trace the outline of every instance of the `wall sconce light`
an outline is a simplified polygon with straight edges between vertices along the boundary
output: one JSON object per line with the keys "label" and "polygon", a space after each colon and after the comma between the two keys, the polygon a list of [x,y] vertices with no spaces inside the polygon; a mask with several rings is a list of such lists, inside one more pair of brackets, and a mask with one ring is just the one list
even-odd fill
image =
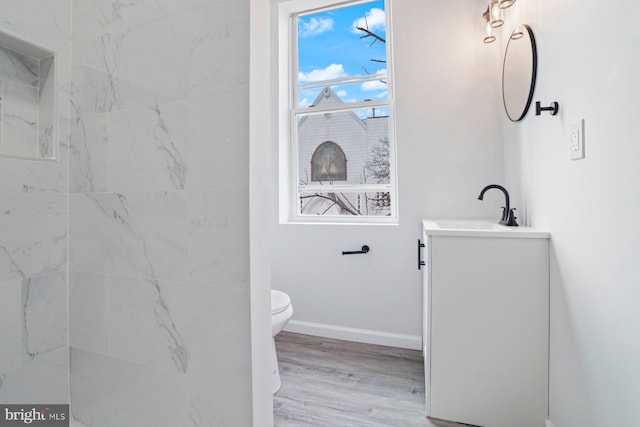
{"label": "wall sconce light", "polygon": [[522,26],[518,26],[512,33],[510,37],[511,40],[516,40],[522,38],[524,35],[524,30]]}
{"label": "wall sconce light", "polygon": [[490,9],[490,24],[492,28],[496,28],[500,27],[504,24],[503,13],[502,9],[499,6],[498,0],[492,0],[489,5]]}
{"label": "wall sconce light", "polygon": [[483,17],[486,22],[486,35],[483,40],[485,44],[488,44],[493,42],[496,40],[496,36],[492,34],[492,27],[490,21],[489,7],[483,14]]}
{"label": "wall sconce light", "polygon": [[506,9],[510,7],[514,4],[516,0],[500,0],[499,3],[499,8],[502,9]]}
{"label": "wall sconce light", "polygon": [[[487,8],[482,15],[482,16],[486,23],[486,34],[483,40],[485,44],[493,43],[496,39],[496,36],[491,33],[493,33],[493,29],[501,27],[504,23],[503,10],[512,6],[517,0],[489,0]],[[515,31],[511,36],[512,39],[522,38],[523,34],[521,27],[519,31]]]}
{"label": "wall sconce light", "polygon": [[485,44],[488,44],[493,42],[496,40],[496,36],[492,34],[492,27],[491,27],[489,22],[487,22],[486,29],[487,34],[486,35],[483,40]]}

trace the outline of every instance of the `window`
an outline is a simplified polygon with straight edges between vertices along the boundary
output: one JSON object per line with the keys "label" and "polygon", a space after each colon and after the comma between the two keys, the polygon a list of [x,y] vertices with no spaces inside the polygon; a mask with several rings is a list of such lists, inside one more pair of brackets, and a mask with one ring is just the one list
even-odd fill
{"label": "window", "polygon": [[318,146],[312,157],[311,164],[311,171],[312,181],[317,181],[321,182],[326,181],[344,181],[347,179],[346,158],[344,152],[335,142],[327,141]]}
{"label": "window", "polygon": [[290,70],[280,81],[281,95],[281,148],[286,155],[280,158],[291,166],[287,174],[281,173],[281,191],[286,200],[280,207],[286,209],[285,221],[397,222],[397,204],[394,159],[392,76],[386,0],[342,2],[336,5],[322,0],[291,0],[281,8],[281,18],[287,22],[287,37],[280,37],[281,70]]}

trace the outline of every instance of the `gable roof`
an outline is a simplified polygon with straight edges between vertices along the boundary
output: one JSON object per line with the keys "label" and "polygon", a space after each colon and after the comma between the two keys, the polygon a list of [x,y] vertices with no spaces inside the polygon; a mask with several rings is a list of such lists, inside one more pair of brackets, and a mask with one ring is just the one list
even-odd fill
{"label": "gable roof", "polygon": [[[344,102],[331,88],[327,86],[321,91],[314,101],[310,106],[316,106],[326,104],[330,104],[337,103],[344,104]],[[352,110],[344,111],[350,114],[352,118],[364,128],[366,127],[365,120],[361,119]],[[298,127],[302,126],[303,124],[309,116],[304,116],[300,121]]]}

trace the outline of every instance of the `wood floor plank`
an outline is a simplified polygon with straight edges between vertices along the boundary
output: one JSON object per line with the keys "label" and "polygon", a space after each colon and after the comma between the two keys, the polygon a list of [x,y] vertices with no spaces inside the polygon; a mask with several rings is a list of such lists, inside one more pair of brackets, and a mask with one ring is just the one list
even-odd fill
{"label": "wood floor plank", "polygon": [[282,332],[276,338],[276,343],[282,382],[281,390],[274,397],[274,422],[277,427],[299,426],[330,427],[432,427],[447,427],[455,424],[432,424],[425,416],[425,398],[423,360],[419,351],[388,347]]}

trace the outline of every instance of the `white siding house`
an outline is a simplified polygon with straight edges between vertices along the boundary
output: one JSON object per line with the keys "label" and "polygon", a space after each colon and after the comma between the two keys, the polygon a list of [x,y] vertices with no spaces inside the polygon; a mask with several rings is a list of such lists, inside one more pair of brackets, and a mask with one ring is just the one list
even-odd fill
{"label": "white siding house", "polygon": [[[388,116],[373,117],[375,110],[352,110],[305,115],[298,122],[298,177],[300,186],[327,183],[351,185],[373,183],[366,167],[367,160],[371,158],[375,146],[388,137]],[[310,198],[303,201],[302,214],[341,214],[337,210],[324,212],[329,206],[328,201],[320,198]],[[364,200],[365,194],[352,191],[340,194],[347,201],[361,214],[367,214]],[[325,87],[311,105],[316,106],[332,103],[343,103],[342,99],[329,87]]]}

